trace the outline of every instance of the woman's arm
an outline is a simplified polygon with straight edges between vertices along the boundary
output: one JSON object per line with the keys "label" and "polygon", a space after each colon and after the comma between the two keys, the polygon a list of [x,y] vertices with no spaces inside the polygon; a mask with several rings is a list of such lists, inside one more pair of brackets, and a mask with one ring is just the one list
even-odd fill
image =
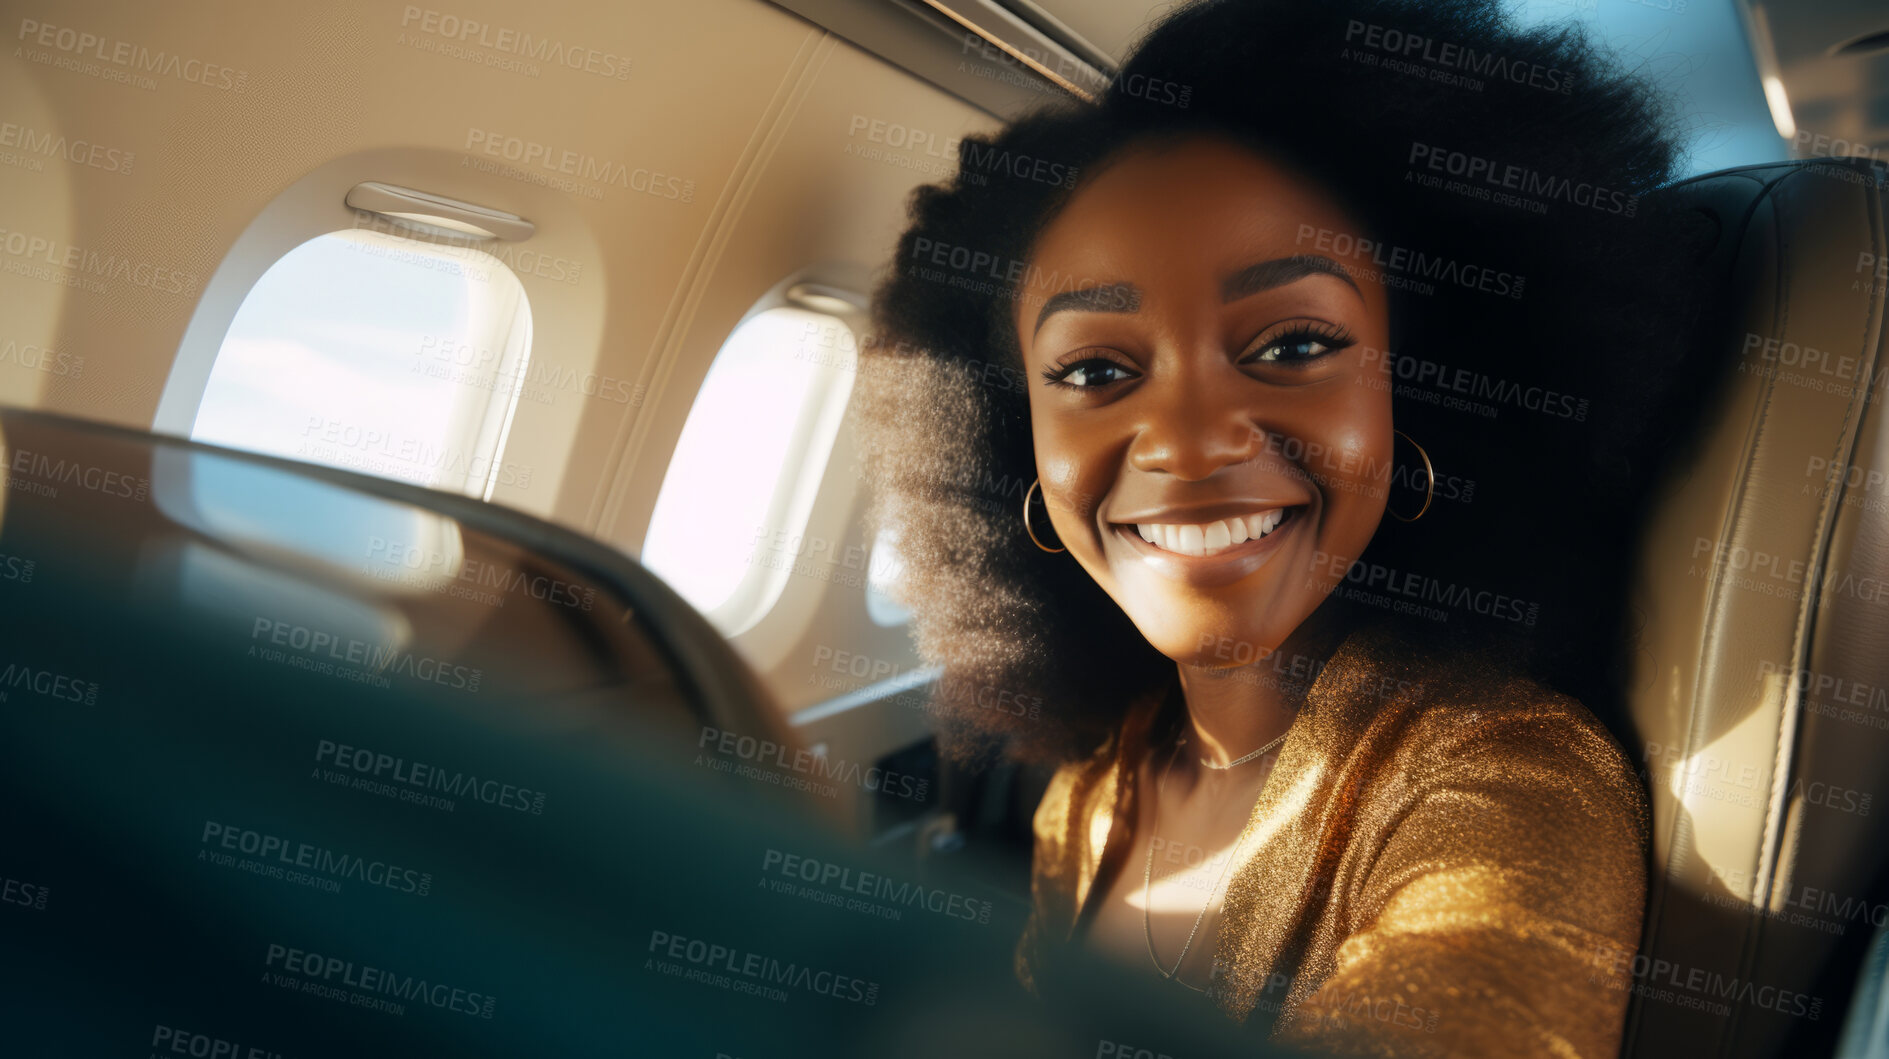
{"label": "woman's arm", "polygon": [[1432,711],[1396,758],[1398,790],[1382,803],[1387,825],[1370,833],[1382,848],[1364,863],[1351,898],[1350,933],[1336,948],[1330,975],[1279,1027],[1279,1040],[1338,1054],[1489,1056],[1541,1055],[1611,1057],[1619,1051],[1630,982],[1622,973],[1637,946],[1645,896],[1646,805],[1644,791],[1618,748],[1586,710],[1570,700],[1542,693],[1534,706],[1498,711]]}

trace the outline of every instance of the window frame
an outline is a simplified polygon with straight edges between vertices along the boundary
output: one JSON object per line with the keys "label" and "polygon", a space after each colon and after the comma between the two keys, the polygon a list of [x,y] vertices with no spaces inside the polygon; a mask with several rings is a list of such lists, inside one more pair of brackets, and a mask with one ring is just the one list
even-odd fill
{"label": "window frame", "polygon": [[[865,566],[856,585],[824,580],[801,591],[787,591],[793,582],[791,573],[752,564],[727,602],[706,616],[760,673],[768,673],[785,659],[835,589],[857,596],[861,615],[865,615]],[[856,361],[844,401],[826,401],[825,416],[805,417],[793,444],[802,445],[805,432],[829,417],[836,421],[823,462],[814,468],[811,452],[804,455],[792,489],[777,489],[769,504],[766,525],[778,531],[786,521],[798,526],[800,536],[843,542],[852,529],[857,501],[863,487],[855,472],[858,460],[848,419],[858,371]],[[757,316],[777,308],[800,308],[828,317],[851,331],[856,351],[869,332],[869,273],[865,268],[829,264],[801,269],[780,281],[756,299],[716,346],[717,357],[731,338]],[[654,501],[634,551],[640,562],[655,520]],[[661,468],[665,479],[675,458],[673,446]],[[798,300],[810,292],[821,298],[818,307]],[[691,394],[690,414],[701,388]]]}
{"label": "window frame", "polygon": [[[522,393],[519,382],[527,377],[533,351],[535,329],[530,296],[521,277],[502,260],[487,252],[478,240],[408,238],[400,225],[368,222],[327,230],[300,240],[269,263],[247,284],[215,342],[190,421],[180,433],[184,437],[229,448],[300,459],[228,441],[195,437],[215,371],[243,310],[271,275],[294,255],[327,238],[398,248],[409,242],[419,251],[452,257],[462,254],[494,275],[491,282],[509,282],[509,288],[503,295],[510,303],[510,324],[492,345],[499,355],[492,369],[496,381],[483,401],[465,400],[464,422],[458,433],[466,448],[467,471],[464,478],[428,483],[315,459],[302,460],[309,463],[490,501],[500,478],[506,447]],[[479,458],[487,461],[481,473],[474,473]],[[446,381],[447,392],[459,383]]]}
{"label": "window frame", "polygon": [[[811,529],[825,483],[834,471],[835,456],[841,452],[846,416],[857,380],[855,367],[832,369],[843,382],[816,387],[797,411],[793,428],[785,442],[787,455],[760,520],[771,533],[786,532],[789,538],[818,536]],[[703,612],[705,617],[730,640],[739,640],[766,622],[786,593],[792,572],[750,561],[730,593],[720,604]],[[863,310],[834,313],[795,302],[781,289],[779,297],[764,297],[747,311],[722,340],[701,385],[694,392],[683,429],[693,417],[715,364],[741,332],[762,316],[782,309],[811,313],[845,329],[857,350],[864,321]],[[657,524],[662,492],[661,484],[637,553],[644,557]],[[674,470],[683,435],[679,434],[663,470],[664,485]],[[757,552],[764,544],[762,537],[753,538]],[[645,559],[653,574],[663,575]]]}

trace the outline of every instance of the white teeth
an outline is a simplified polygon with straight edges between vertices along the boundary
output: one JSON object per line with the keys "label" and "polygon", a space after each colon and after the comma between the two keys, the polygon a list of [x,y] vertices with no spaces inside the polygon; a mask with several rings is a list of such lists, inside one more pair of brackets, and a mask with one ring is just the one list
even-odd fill
{"label": "white teeth", "polygon": [[1247,516],[1229,518],[1206,524],[1136,524],[1136,531],[1146,541],[1163,550],[1194,556],[1212,555],[1250,540],[1263,537],[1274,531],[1283,521],[1286,509],[1274,510]]}
{"label": "white teeth", "polygon": [[1184,554],[1195,555],[1206,555],[1206,549],[1204,535],[1204,527],[1197,525],[1184,525],[1178,527],[1177,531],[1179,544],[1176,550]]}

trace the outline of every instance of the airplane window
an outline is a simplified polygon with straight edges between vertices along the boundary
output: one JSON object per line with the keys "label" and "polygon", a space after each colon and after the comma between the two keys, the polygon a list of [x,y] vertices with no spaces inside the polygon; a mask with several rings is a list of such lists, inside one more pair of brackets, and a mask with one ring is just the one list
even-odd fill
{"label": "airplane window", "polygon": [[351,229],[323,235],[297,246],[268,269],[243,301],[219,350],[190,436],[196,440],[347,469],[487,499],[499,479],[502,454],[530,350],[532,329],[529,302],[517,277],[499,260],[477,249],[408,239],[378,231]]}
{"label": "airplane window", "polygon": [[897,547],[897,532],[890,526],[881,529],[875,537],[868,563],[867,597],[867,612],[872,621],[881,626],[894,626],[906,623],[912,616],[911,611],[896,597],[895,588],[904,563]]}
{"label": "airplane window", "polygon": [[786,578],[782,569],[813,545],[801,539],[851,391],[856,347],[851,330],[837,318],[795,307],[778,307],[752,315],[733,332],[710,366],[687,419],[658,496],[640,559],[727,634],[733,636],[757,623],[778,596]]}

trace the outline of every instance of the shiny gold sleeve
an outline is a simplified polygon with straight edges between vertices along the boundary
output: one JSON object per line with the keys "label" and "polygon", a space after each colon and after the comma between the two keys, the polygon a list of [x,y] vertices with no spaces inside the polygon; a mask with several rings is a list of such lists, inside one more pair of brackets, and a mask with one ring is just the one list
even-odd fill
{"label": "shiny gold sleeve", "polygon": [[1278,1039],[1322,1053],[1391,1056],[1614,1056],[1618,1052],[1629,995],[1623,969],[1638,943],[1645,896],[1646,801],[1643,790],[1620,750],[1583,706],[1538,690],[1533,703],[1493,710],[1439,710],[1421,720],[1378,773],[1384,796],[1370,798],[1352,844],[1378,848],[1341,861],[1332,883],[1333,898],[1349,905],[1333,929],[1346,934],[1332,952],[1329,974],[1279,1028]]}
{"label": "shiny gold sleeve", "polygon": [[1034,844],[1031,875],[1031,911],[1015,951],[1014,968],[1018,981],[1033,994],[1041,995],[1034,971],[1042,965],[1044,951],[1065,933],[1073,913],[1074,869],[1070,844],[1071,828],[1077,808],[1076,795],[1080,766],[1068,763],[1055,771],[1032,817]]}

